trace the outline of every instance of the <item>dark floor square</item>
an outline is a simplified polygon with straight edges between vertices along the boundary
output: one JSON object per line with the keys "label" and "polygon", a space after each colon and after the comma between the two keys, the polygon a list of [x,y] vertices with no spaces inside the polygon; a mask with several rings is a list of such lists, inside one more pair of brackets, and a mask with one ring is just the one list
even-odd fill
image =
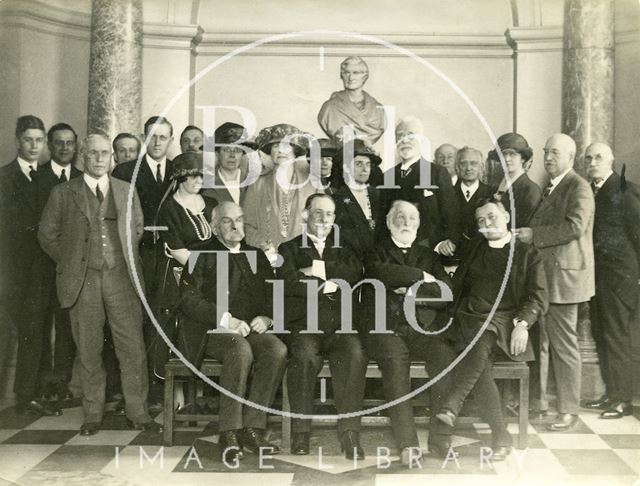
{"label": "dark floor square", "polygon": [[8,407],[0,412],[0,429],[21,429],[26,427],[40,418],[39,416],[30,414],[17,414],[15,407]]}
{"label": "dark floor square", "polygon": [[610,446],[614,449],[640,449],[640,435],[624,434],[601,434],[600,437]]}
{"label": "dark floor square", "polygon": [[76,430],[22,430],[12,436],[4,441],[3,444],[64,444],[79,432]]}
{"label": "dark floor square", "polygon": [[63,445],[36,466],[33,470],[41,470],[64,471],[77,470],[80,468],[84,471],[100,471],[111,461],[115,458],[114,446],[72,445]]}

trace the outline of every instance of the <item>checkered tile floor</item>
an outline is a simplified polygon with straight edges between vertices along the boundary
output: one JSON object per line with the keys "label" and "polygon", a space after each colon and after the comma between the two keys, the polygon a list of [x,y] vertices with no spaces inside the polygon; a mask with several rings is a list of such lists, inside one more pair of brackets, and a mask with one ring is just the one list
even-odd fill
{"label": "checkered tile floor", "polygon": [[[376,448],[394,447],[390,431],[387,427],[364,427],[361,440],[368,456],[366,460],[354,464],[341,456],[334,429],[315,427],[311,456],[280,455],[264,459],[261,467],[258,457],[248,454],[237,469],[230,469],[218,460],[216,424],[199,423],[197,427],[177,427],[174,447],[161,448],[161,438],[127,429],[124,417],[106,416],[101,433],[89,438],[78,436],[78,430],[83,420],[80,407],[65,408],[63,416],[42,418],[16,415],[12,406],[0,410],[0,484],[113,485],[192,485],[199,484],[280,486],[289,485],[356,485],[360,486],[413,485],[526,485],[547,484],[640,486],[640,412],[637,408],[634,416],[612,421],[600,420],[597,413],[585,410],[581,412],[579,426],[569,433],[547,433],[543,423],[532,423],[529,428],[529,448],[521,451],[515,449],[506,462],[489,465],[480,461],[481,447],[489,444],[489,431],[484,424],[465,425],[456,431],[453,444],[460,453],[459,459],[446,462],[427,456],[422,469],[407,469],[399,464],[396,457],[385,458],[383,448],[380,457],[376,459]],[[421,444],[426,447],[428,432],[422,427],[419,432]],[[275,429],[271,438],[278,444],[280,437]],[[515,436],[517,429],[513,423],[510,427]]]}

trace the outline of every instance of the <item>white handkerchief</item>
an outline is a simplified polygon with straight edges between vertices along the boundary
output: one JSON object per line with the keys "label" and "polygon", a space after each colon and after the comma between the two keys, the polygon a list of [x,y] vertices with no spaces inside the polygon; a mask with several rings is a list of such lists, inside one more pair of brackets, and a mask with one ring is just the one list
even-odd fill
{"label": "white handkerchief", "polygon": [[424,189],[423,193],[424,197],[429,197],[434,195],[435,193],[427,189]]}

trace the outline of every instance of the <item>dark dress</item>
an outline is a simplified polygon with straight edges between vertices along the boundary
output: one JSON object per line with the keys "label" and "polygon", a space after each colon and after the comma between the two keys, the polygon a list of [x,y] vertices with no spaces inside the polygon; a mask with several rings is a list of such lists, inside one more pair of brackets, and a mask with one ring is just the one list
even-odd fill
{"label": "dark dress", "polygon": [[[170,195],[162,204],[159,210],[157,223],[159,227],[166,226],[167,230],[160,232],[160,244],[164,249],[162,259],[157,267],[156,282],[155,287],[157,291],[154,297],[153,308],[156,319],[170,340],[175,343],[177,338],[176,311],[180,301],[179,283],[183,267],[178,261],[171,257],[168,250],[188,249],[192,251],[200,248],[211,239],[212,233],[209,225],[212,209],[218,204],[215,199],[204,197],[205,207],[201,214],[195,214],[185,208]],[[153,349],[154,371],[157,376],[163,376],[164,365],[168,358],[168,348],[161,336],[157,335],[154,340]]]}

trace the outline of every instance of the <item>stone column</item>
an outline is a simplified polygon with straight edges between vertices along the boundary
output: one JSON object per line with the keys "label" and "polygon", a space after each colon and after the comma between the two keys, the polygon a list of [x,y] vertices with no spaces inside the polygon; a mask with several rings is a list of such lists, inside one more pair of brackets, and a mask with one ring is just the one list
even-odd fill
{"label": "stone column", "polygon": [[[565,0],[564,16],[562,118],[562,131],[576,140],[577,148],[575,168],[580,174],[585,175],[584,152],[589,144],[597,141],[604,142],[613,147],[614,133],[614,0]],[[580,308],[578,330],[582,362],[582,398],[597,398],[605,391],[601,378],[596,350],[591,331],[587,304],[582,304]]]}
{"label": "stone column", "polygon": [[583,159],[584,151],[589,144],[596,141],[604,142],[613,147],[614,135],[614,0],[565,0],[564,23],[563,89],[562,98],[562,132],[572,136],[577,144],[576,168],[581,174],[585,174]]}
{"label": "stone column", "polygon": [[141,133],[142,71],[142,0],[92,0],[90,62],[88,120],[88,133],[103,133],[112,139],[117,133],[125,131],[135,134]]}

